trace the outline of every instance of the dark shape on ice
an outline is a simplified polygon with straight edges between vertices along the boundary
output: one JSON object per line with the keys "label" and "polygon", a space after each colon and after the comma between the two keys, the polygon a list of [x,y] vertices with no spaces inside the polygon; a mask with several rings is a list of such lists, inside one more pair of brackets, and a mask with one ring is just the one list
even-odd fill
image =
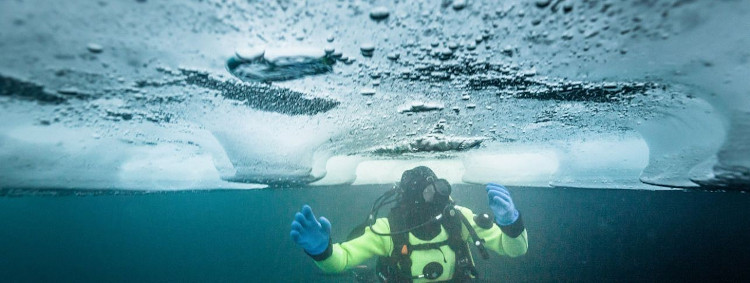
{"label": "dark shape on ice", "polygon": [[474,77],[469,80],[469,86],[475,89],[482,89],[490,87],[494,87],[500,89],[502,93],[515,98],[535,99],[542,100],[575,101],[608,102],[628,101],[639,95],[643,95],[648,90],[656,87],[650,83],[597,83],[567,82],[553,83],[523,75],[499,75],[497,76],[480,76]]}
{"label": "dark shape on ice", "polygon": [[46,91],[43,86],[37,84],[6,76],[0,75],[0,96],[7,96],[36,101],[43,103],[60,104],[66,101],[67,99],[56,94]]}
{"label": "dark shape on ice", "polygon": [[258,110],[274,112],[290,115],[313,115],[329,111],[339,105],[340,101],[319,97],[313,97],[303,93],[262,83],[254,82],[245,82],[234,80],[223,80],[211,77],[209,73],[200,71],[183,69],[182,73],[186,76],[185,81],[188,84],[219,91],[223,97],[234,100],[243,101],[245,105]]}

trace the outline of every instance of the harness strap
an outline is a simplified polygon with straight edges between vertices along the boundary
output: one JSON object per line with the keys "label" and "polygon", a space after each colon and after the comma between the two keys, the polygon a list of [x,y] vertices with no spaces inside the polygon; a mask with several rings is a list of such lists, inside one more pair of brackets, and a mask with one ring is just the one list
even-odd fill
{"label": "harness strap", "polygon": [[[456,260],[454,276],[452,280],[455,282],[465,282],[471,280],[471,276],[475,277],[478,275],[471,256],[468,245],[462,237],[462,221],[459,219],[464,215],[455,208],[451,208],[452,212],[448,214],[451,217],[447,217],[445,221],[445,227],[449,236],[449,246],[454,251]],[[471,230],[473,229],[469,224],[466,229]]]}
{"label": "harness strap", "polygon": [[[483,239],[480,239],[468,221],[461,212],[452,207],[449,217],[444,217],[440,220],[440,224],[444,227],[448,235],[448,239],[437,243],[410,244],[408,238],[409,233],[403,233],[391,235],[393,245],[393,249],[389,257],[381,257],[378,261],[378,273],[382,280],[389,282],[412,282],[411,266],[412,268],[411,253],[415,250],[423,250],[438,249],[443,246],[447,245],[455,254],[454,276],[450,282],[467,282],[478,275],[477,271],[470,253],[468,243],[463,239],[462,232],[462,226],[466,226],[469,233],[475,241],[480,243],[477,246],[484,257],[486,254],[483,244]],[[391,226],[391,230],[402,229],[404,225],[389,215],[388,219]],[[395,276],[386,278],[384,276]]]}
{"label": "harness strap", "polygon": [[474,241],[474,244],[478,249],[485,260],[489,259],[489,255],[484,245],[485,240],[479,237],[478,235],[466,218],[463,214],[459,212],[458,217],[461,221],[467,228],[470,234],[470,235]]}
{"label": "harness strap", "polygon": [[[393,249],[391,256],[393,260],[395,271],[394,269],[393,272],[398,278],[397,282],[412,282],[411,268],[412,264],[411,257],[411,249],[408,238],[409,233],[400,233],[402,234],[392,235]],[[394,227],[399,227],[397,223]]]}

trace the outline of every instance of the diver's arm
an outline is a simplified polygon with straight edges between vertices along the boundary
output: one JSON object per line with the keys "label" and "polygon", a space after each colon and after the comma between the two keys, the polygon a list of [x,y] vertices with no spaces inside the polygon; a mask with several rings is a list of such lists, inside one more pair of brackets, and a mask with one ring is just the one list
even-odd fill
{"label": "diver's arm", "polygon": [[[516,257],[525,254],[528,248],[527,233],[523,225],[521,216],[512,224],[507,226],[499,226],[491,218],[485,218],[481,215],[476,217],[470,209],[463,207],[455,206],[467,219],[476,232],[479,237],[485,240],[484,246],[500,255],[506,255],[512,257]],[[464,235],[468,235],[468,231],[464,231]],[[470,237],[466,240],[474,241]]]}
{"label": "diver's arm", "polygon": [[[486,231],[488,233],[487,237],[483,237],[486,241],[486,246],[501,255],[506,255],[510,257],[516,257],[526,254],[528,247],[528,239],[527,232],[524,226],[522,217],[520,214],[516,221],[509,225],[501,226],[493,222],[491,228]],[[478,230],[478,234],[482,237],[482,235]]]}
{"label": "diver's arm", "polygon": [[[328,248],[320,255],[311,255],[318,267],[325,272],[330,273],[337,273],[358,265],[373,256],[386,256],[390,254],[392,250],[392,242],[390,237],[377,235],[371,231],[370,227],[366,227],[363,235],[349,241],[338,244],[329,244]],[[378,233],[389,233],[390,230],[387,219],[380,218],[372,226]]]}
{"label": "diver's arm", "polygon": [[[528,238],[521,214],[519,213],[518,219],[512,224],[505,226],[498,226],[502,233],[500,240],[500,246],[505,254],[511,257],[515,257],[526,254],[528,247]],[[497,224],[493,222],[493,226],[497,226]]]}

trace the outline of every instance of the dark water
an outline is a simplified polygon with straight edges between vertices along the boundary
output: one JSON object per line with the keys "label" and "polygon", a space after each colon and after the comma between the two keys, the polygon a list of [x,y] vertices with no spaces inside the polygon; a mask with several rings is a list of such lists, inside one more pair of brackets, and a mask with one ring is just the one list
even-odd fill
{"label": "dark water", "polygon": [[[320,274],[310,259],[289,240],[289,225],[295,211],[308,202],[317,214],[327,216],[333,223],[333,241],[342,240],[353,226],[363,220],[372,202],[387,186],[340,186],[297,189],[163,193],[155,194],[51,197],[47,196],[0,197],[0,282],[220,282],[352,282],[350,274],[334,276]],[[494,282],[553,281],[747,281],[750,277],[750,194],[668,191],[586,190],[511,187],[516,204],[524,215],[530,239],[529,254],[517,259],[501,258],[494,254],[489,261],[477,260],[481,276]],[[484,190],[479,186],[454,186],[454,199],[479,213],[488,211]]]}

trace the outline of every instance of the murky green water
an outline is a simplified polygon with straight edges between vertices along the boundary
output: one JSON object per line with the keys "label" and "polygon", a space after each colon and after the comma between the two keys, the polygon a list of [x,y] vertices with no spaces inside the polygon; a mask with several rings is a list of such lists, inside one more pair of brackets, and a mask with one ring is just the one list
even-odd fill
{"label": "murky green water", "polygon": [[[343,240],[354,225],[363,220],[372,201],[389,186],[338,186],[293,189],[238,191],[217,191],[91,196],[29,196],[0,198],[0,282],[352,282],[352,275],[328,276],[320,273],[309,258],[289,240],[289,228],[294,212],[305,203],[311,204],[316,214],[328,217],[333,225],[333,241]],[[488,262],[476,257],[481,277],[493,282],[556,281],[693,281],[738,280],[750,278],[745,264],[750,261],[750,245],[745,241],[750,233],[750,194],[667,191],[584,190],[515,187],[511,190],[517,206],[524,215],[530,239],[529,254],[514,260],[493,255]],[[454,186],[454,199],[478,212],[489,212],[482,186]]]}

